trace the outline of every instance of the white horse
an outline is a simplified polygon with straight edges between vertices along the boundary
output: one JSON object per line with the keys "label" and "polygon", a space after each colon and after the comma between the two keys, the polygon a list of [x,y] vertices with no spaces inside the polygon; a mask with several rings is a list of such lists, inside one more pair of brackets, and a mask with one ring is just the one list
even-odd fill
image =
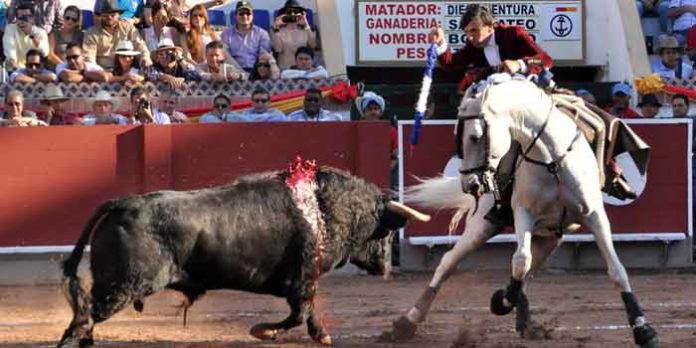
{"label": "white horse", "polygon": [[[551,97],[532,83],[524,80],[514,80],[487,87],[483,92],[464,97],[459,108],[459,119],[464,125],[460,138],[462,154],[459,179],[441,178],[427,180],[409,189],[408,200],[430,207],[459,209],[453,223],[468,210],[465,232],[453,248],[443,256],[428,287],[408,313],[395,321],[393,335],[395,339],[409,338],[415,332],[416,324],[423,321],[439,288],[464,257],[482,246],[487,240],[498,232],[498,228],[482,218],[494,203],[495,175],[498,165],[511,146],[513,140],[520,144],[521,153],[515,167],[512,202],[517,248],[512,259],[512,278],[507,288],[496,291],[491,300],[491,311],[499,315],[507,314],[517,305],[517,330],[524,336],[530,320],[527,299],[522,289],[525,277],[530,271],[542,265],[550,254],[562,241],[562,234],[575,232],[582,224],[592,231],[599,249],[607,265],[610,279],[620,291],[633,332],[635,343],[642,347],[653,347],[658,345],[657,333],[647,322],[638,301],[632,292],[626,272],[617,255],[612,242],[610,224],[603,204],[598,166],[594,153],[573,120],[557,109]],[[471,195],[462,195],[461,190]]]}

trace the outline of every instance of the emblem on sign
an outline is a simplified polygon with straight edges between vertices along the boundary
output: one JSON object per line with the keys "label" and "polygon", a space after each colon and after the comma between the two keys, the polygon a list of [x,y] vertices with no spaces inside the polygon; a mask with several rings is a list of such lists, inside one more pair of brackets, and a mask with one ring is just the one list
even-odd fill
{"label": "emblem on sign", "polygon": [[572,20],[566,15],[560,14],[553,17],[550,22],[550,29],[553,34],[558,37],[566,37],[572,32],[573,26]]}

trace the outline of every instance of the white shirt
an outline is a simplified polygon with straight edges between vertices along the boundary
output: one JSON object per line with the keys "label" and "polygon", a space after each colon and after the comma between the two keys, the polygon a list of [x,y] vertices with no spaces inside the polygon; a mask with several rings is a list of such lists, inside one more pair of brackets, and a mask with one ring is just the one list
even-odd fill
{"label": "white shirt", "polygon": [[[85,61],[84,63],[85,67],[85,72],[94,72],[103,71],[104,69],[100,66],[99,65],[94,63],[90,63]],[[61,73],[68,68],[68,63],[61,63],[56,66],[56,74],[59,78],[61,74]]]}
{"label": "white shirt", "polygon": [[[94,114],[88,114],[83,117],[81,122],[79,122],[83,125],[96,125],[98,120],[103,119],[105,119]],[[113,124],[124,125],[128,124],[128,118],[122,115],[113,113],[109,116],[112,118],[114,122]]]}
{"label": "white shirt", "polygon": [[[153,124],[171,124],[171,122],[169,116],[165,113],[160,111],[160,110],[156,108],[154,109],[153,110],[153,120],[154,118]],[[133,124],[141,124],[140,120],[135,120]]]}
{"label": "white shirt", "polygon": [[281,71],[280,79],[301,79],[299,78],[308,79],[324,79],[329,77],[327,72],[323,66],[318,66],[308,70],[292,69],[292,68]]}
{"label": "white shirt", "polygon": [[17,63],[19,67],[24,68],[26,60],[26,54],[30,49],[35,48],[39,49],[45,57],[47,56],[50,49],[48,39],[48,35],[45,30],[36,26],[32,26],[32,34],[38,38],[39,43],[38,47],[35,45],[33,40],[14,24],[10,24],[5,27],[3,38],[3,46],[5,57],[8,59],[12,59]]}
{"label": "white shirt", "polygon": [[283,122],[289,120],[287,116],[281,111],[277,109],[273,108],[268,109],[263,113],[258,113],[252,108],[246,110],[242,113],[246,118],[250,122]]}
{"label": "white shirt", "polygon": [[340,115],[331,112],[325,109],[321,109],[316,117],[311,117],[307,115],[304,109],[301,109],[296,111],[289,114],[287,119],[290,121],[317,121],[321,122],[328,121],[343,121]]}
{"label": "white shirt", "polygon": [[[696,13],[688,12],[681,15],[673,21],[673,31],[684,31],[690,29],[694,25],[696,25]],[[696,6],[696,0],[670,0],[669,4],[669,8],[676,8],[689,5]]]}
{"label": "white shirt", "polygon": [[677,70],[666,67],[663,63],[661,59],[660,59],[651,66],[652,72],[656,73],[663,77],[670,78],[674,79],[675,78],[686,80],[690,79],[693,72],[692,67],[687,64],[682,62],[682,73],[680,77],[675,76]]}
{"label": "white shirt", "polygon": [[209,112],[200,117],[199,123],[212,123],[235,122],[245,122],[248,120],[244,116],[233,112],[229,112],[220,117],[216,115],[211,112]]}

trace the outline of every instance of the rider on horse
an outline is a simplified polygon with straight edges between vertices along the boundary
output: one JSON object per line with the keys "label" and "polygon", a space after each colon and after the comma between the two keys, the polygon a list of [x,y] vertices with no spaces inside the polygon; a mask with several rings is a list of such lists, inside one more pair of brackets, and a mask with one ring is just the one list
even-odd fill
{"label": "rider on horse", "polygon": [[[440,27],[433,28],[429,36],[429,42],[437,44],[438,61],[441,67],[449,72],[458,73],[463,76],[459,86],[459,92],[463,93],[471,84],[485,78],[498,70],[512,74],[538,75],[540,83],[544,88],[550,80],[549,70],[553,63],[549,55],[538,47],[530,35],[521,26],[511,26],[497,23],[486,7],[471,3],[461,18],[460,28],[465,32],[467,38],[465,46],[454,54],[448,46],[443,31]],[[497,177],[502,190],[500,200],[486,216],[487,220],[498,225],[512,225],[512,211],[509,206],[512,189],[511,181],[515,162],[517,158],[515,149],[511,149],[512,155],[507,155],[500,164]],[[604,188],[606,192],[620,199],[635,198],[635,194],[630,187],[620,176],[620,168],[609,164],[608,168],[613,172]]]}

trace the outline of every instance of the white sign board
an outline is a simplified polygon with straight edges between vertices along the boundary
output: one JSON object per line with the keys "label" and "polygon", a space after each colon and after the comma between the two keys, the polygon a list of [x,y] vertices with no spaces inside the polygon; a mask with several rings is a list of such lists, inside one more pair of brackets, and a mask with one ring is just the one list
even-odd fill
{"label": "white sign board", "polygon": [[477,3],[488,7],[495,18],[501,23],[522,26],[555,61],[580,61],[584,60],[583,41],[584,36],[583,19],[583,0],[491,1],[399,1],[357,0],[356,28],[357,32],[357,64],[403,63],[416,62],[425,60],[428,43],[428,33],[433,26],[440,25],[444,30],[449,46],[456,50],[465,44],[465,35],[459,28],[460,17],[466,10],[468,4]]}

